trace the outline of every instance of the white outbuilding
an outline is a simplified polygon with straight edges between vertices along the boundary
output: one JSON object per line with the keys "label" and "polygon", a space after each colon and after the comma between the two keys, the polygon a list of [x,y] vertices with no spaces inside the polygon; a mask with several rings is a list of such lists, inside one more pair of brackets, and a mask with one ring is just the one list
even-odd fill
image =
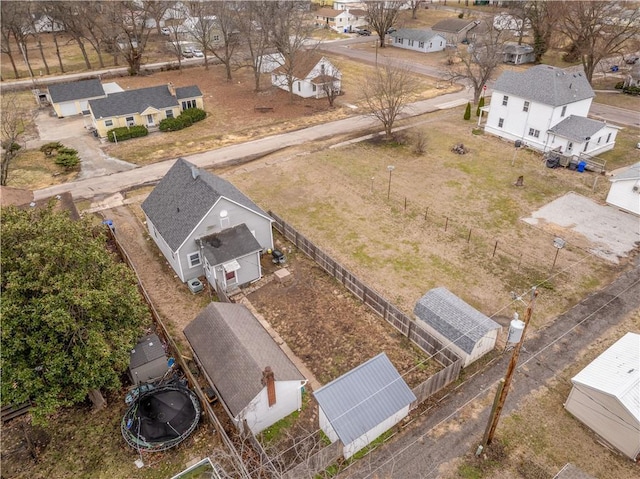
{"label": "white outbuilding", "polygon": [[442,286],[429,291],[415,303],[414,314],[418,319],[417,324],[428,331],[464,360],[463,367],[467,366],[493,349],[501,326]]}
{"label": "white outbuilding", "polygon": [[565,409],[591,429],[607,443],[627,457],[635,461],[640,458],[640,334],[629,332],[606,350],[572,379],[573,387],[565,404]]}
{"label": "white outbuilding", "polygon": [[606,202],[611,205],[638,216],[640,216],[640,161],[617,174],[615,174],[610,178],[611,186],[607,197]]}

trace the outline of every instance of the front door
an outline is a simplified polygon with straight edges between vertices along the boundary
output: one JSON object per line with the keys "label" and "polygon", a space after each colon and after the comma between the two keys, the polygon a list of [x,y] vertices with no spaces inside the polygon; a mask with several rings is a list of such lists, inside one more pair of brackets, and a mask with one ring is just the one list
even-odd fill
{"label": "front door", "polygon": [[149,126],[153,126],[154,124],[154,118],[152,114],[148,114],[150,115],[147,115],[147,123]]}

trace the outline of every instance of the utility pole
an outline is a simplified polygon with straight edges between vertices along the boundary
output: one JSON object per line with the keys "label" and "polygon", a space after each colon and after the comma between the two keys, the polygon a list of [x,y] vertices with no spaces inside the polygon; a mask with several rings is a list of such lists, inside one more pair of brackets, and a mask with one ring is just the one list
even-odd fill
{"label": "utility pole", "polygon": [[520,341],[516,345],[513,352],[505,377],[500,381],[487,427],[483,439],[481,446],[477,450],[476,455],[480,454],[484,448],[492,442],[502,410],[508,394],[513,374],[515,371],[520,351],[524,341],[526,331],[530,321],[538,292],[534,286],[532,292],[532,296],[525,312],[524,323],[525,323]]}

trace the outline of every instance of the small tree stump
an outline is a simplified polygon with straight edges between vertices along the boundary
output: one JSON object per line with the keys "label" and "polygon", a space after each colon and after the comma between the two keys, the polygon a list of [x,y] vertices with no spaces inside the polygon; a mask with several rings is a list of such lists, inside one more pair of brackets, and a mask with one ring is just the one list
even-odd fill
{"label": "small tree stump", "polygon": [[515,186],[520,187],[524,186],[524,178],[522,175],[518,177],[518,178],[514,184]]}

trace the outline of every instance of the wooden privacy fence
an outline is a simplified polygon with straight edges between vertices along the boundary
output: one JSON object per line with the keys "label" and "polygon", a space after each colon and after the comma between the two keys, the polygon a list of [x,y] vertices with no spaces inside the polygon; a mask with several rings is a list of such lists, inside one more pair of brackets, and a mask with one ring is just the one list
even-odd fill
{"label": "wooden privacy fence", "polygon": [[325,470],[343,456],[343,446],[340,440],[324,447],[293,468],[287,471],[282,475],[282,479],[297,479],[307,477],[314,477],[319,473]]}

